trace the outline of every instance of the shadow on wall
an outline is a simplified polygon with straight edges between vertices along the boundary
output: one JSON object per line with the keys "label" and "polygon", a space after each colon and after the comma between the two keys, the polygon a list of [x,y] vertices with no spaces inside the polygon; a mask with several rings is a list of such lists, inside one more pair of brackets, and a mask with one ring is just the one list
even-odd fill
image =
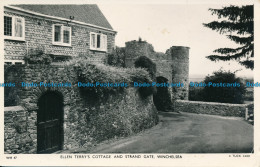
{"label": "shadow on wall", "polygon": [[[172,103],[171,100],[171,96],[170,91],[168,87],[157,87],[157,91],[153,96],[153,100],[156,107],[158,111],[169,111],[171,108]],[[160,76],[161,77],[157,77],[156,80],[157,83],[160,84],[168,83],[168,79],[165,78]]]}

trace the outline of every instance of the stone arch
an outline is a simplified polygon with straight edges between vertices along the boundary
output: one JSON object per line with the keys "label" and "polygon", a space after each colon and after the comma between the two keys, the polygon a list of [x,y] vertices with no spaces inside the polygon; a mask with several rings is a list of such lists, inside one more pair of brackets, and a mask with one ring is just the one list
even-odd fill
{"label": "stone arch", "polygon": [[[156,107],[158,111],[169,111],[171,108],[171,97],[170,88],[166,86],[162,87],[157,87],[157,91],[153,96],[153,100]],[[160,77],[156,77],[156,82],[161,84],[165,83],[168,83],[169,80],[166,78],[162,76],[158,76]]]}
{"label": "stone arch", "polygon": [[38,101],[41,97],[47,93],[52,92],[53,92],[59,95],[62,99],[64,102],[64,97],[65,97],[63,93],[59,87],[46,87],[42,86],[44,87],[35,87],[37,88],[34,88],[38,90],[34,90],[34,94],[36,95],[37,103]]}
{"label": "stone arch", "polygon": [[37,153],[49,153],[64,149],[63,148],[64,138],[64,99],[62,95],[63,94],[58,91],[53,91],[49,90],[42,93],[42,94],[39,98],[37,104],[38,108],[37,113]]}

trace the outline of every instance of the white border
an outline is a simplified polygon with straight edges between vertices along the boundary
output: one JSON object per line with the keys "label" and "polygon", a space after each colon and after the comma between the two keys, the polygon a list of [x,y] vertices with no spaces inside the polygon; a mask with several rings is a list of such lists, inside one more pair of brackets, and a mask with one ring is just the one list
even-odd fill
{"label": "white border", "polygon": [[[51,166],[194,166],[198,167],[207,166],[230,167],[228,166],[255,167],[260,167],[260,144],[259,146],[260,138],[260,112],[260,103],[255,103],[255,109],[254,142],[254,149],[256,151],[252,154],[180,154],[184,157],[180,159],[110,159],[61,159],[59,154],[42,155],[32,154],[29,155],[25,154],[14,154],[11,156],[17,159],[13,160],[6,160],[6,155],[3,154],[4,142],[3,136],[4,132],[3,124],[4,120],[3,116],[3,112],[0,112],[0,124],[1,122],[0,131],[0,165],[25,166],[23,165],[44,166],[44,165]],[[255,4],[255,69],[254,73],[255,77],[255,82],[260,82],[260,16],[260,0],[195,0],[184,0],[186,1],[178,0],[133,0],[131,1],[127,0],[123,1],[115,0],[76,0],[72,2],[71,0],[39,0],[38,3],[44,4],[71,3],[75,4],[76,3],[100,3],[104,4],[115,3],[127,4],[131,3],[138,4],[147,4],[145,3],[154,4],[201,4],[199,3],[215,4],[224,3],[222,4],[235,3],[249,3],[251,2]],[[5,0],[4,2],[0,2],[0,12],[3,12],[3,5],[9,3],[15,4],[22,3],[35,3],[35,0]],[[4,73],[3,68],[4,56],[1,56],[0,67],[0,82],[3,82]],[[255,88],[255,102],[260,102],[260,88]],[[231,155],[251,155],[251,158],[242,158],[228,157]],[[3,39],[0,42],[0,55],[4,55],[3,48]],[[0,99],[4,98],[3,88],[0,88]],[[1,100],[0,104],[2,111],[4,111],[3,104],[3,100]],[[3,17],[0,17],[0,23],[3,27]],[[1,28],[0,34],[3,38],[3,32]],[[87,154],[91,156],[93,154]]]}

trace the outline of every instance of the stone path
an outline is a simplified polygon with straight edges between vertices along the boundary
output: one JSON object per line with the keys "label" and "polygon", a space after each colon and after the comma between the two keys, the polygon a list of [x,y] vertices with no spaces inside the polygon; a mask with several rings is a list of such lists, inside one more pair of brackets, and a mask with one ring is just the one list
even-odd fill
{"label": "stone path", "polygon": [[104,142],[91,150],[76,150],[70,152],[72,153],[249,153],[253,151],[253,126],[240,118],[235,118],[215,116],[184,113],[179,114],[175,113],[160,113],[160,122],[157,126],[133,136],[127,138]]}

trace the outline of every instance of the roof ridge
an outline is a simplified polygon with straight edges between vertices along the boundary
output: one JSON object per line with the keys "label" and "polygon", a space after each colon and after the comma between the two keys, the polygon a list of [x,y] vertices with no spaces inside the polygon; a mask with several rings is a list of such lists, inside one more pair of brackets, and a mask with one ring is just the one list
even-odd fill
{"label": "roof ridge", "polygon": [[107,19],[99,8],[97,4],[12,4],[11,7],[17,7],[22,9],[50,16],[60,17],[61,18],[70,19],[70,16],[74,16],[74,20],[89,24],[95,25],[101,27],[113,30],[112,26],[110,24]]}

